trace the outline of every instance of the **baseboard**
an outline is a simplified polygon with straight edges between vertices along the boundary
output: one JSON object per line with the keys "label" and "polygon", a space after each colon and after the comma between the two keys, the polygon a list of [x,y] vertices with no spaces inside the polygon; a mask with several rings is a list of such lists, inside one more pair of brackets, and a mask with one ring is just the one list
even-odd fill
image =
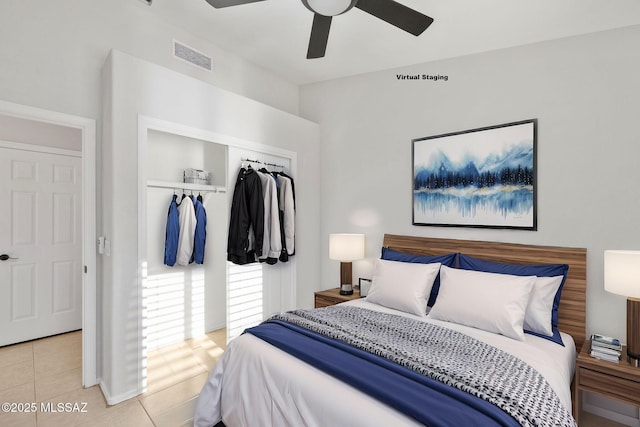
{"label": "baseboard", "polygon": [[106,385],[100,378],[98,381],[99,386],[106,401],[109,406],[115,405],[122,402],[138,396],[140,393],[134,391],[114,396],[111,396]]}
{"label": "baseboard", "polygon": [[221,322],[223,323],[212,324],[214,325],[208,325],[207,329],[207,333],[210,332],[216,331],[217,330],[226,328],[226,322]]}
{"label": "baseboard", "polygon": [[[638,413],[638,409],[603,397],[598,397],[598,405],[594,404],[587,399],[587,393],[583,393],[581,406],[582,410],[613,421],[632,427],[640,427],[640,414]],[[618,408],[622,406],[626,409],[629,409],[624,412],[635,412],[635,416],[633,416],[621,413]]]}

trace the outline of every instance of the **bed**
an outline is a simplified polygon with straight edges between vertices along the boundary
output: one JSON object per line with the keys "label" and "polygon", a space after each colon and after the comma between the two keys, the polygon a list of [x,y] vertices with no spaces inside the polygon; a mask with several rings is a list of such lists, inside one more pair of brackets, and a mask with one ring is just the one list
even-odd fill
{"label": "bed", "polygon": [[[554,424],[575,425],[571,415],[572,401],[571,388],[575,358],[585,339],[586,249],[404,236],[387,234],[382,242],[385,249],[412,256],[437,257],[461,253],[474,260],[515,265],[568,265],[554,322],[564,346],[533,333],[511,338],[505,334],[438,318],[437,312],[450,313],[443,309],[452,299],[453,284],[469,277],[496,278],[488,273],[439,266],[440,292],[428,316],[379,304],[371,296],[325,309],[307,310],[283,314],[232,341],[212,371],[199,396],[194,420],[195,426],[213,426],[223,421],[226,426],[339,426],[496,425],[537,425]],[[417,339],[412,335],[437,340],[439,351],[448,354],[463,351],[465,362],[453,367],[454,373],[416,363],[435,357],[422,348],[414,349]],[[370,324],[375,329],[381,324],[400,330],[399,336],[387,343],[390,333],[379,334],[379,339],[363,339]],[[377,283],[383,283],[383,273],[401,279],[394,269],[400,264],[392,261],[376,261],[384,267],[376,267]],[[403,271],[413,267],[406,281],[428,270],[427,266],[410,266],[402,264]],[[396,360],[397,354],[408,352],[410,362]],[[511,406],[516,402],[527,401],[515,413]],[[534,282],[530,275],[514,280]],[[462,384],[461,376],[471,382]],[[459,299],[474,297],[464,294]]]}

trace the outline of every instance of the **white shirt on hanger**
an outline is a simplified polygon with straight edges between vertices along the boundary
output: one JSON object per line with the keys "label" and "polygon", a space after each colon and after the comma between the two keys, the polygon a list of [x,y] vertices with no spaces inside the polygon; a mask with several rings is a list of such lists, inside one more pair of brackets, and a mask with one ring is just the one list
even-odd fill
{"label": "white shirt on hanger", "polygon": [[259,259],[274,258],[278,258],[282,249],[282,243],[280,229],[278,198],[276,183],[272,175],[258,171],[262,185],[264,201],[264,224],[263,247],[262,255]]}
{"label": "white shirt on hanger", "polygon": [[180,229],[178,241],[178,245],[176,262],[180,265],[189,265],[190,260],[193,252],[196,223],[196,219],[194,207],[192,199],[189,197],[182,198],[182,200],[178,208]]}

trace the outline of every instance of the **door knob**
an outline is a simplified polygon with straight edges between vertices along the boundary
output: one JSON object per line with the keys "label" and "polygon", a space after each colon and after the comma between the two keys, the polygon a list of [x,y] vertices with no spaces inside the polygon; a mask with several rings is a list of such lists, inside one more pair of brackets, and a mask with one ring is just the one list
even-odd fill
{"label": "door knob", "polygon": [[6,254],[2,254],[1,256],[0,254],[0,261],[5,261],[11,259],[19,259],[17,258],[13,258]]}

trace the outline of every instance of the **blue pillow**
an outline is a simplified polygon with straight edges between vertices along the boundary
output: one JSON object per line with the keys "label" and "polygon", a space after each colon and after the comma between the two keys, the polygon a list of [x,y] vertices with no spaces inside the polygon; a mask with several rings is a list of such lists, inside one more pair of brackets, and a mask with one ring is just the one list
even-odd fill
{"label": "blue pillow", "polygon": [[[383,247],[381,259],[385,260],[402,262],[427,264],[432,263],[440,263],[443,265],[454,268],[456,261],[457,253],[436,256],[418,255],[410,254]],[[440,273],[438,273],[434,282],[427,305],[430,307],[434,305],[440,286]]]}
{"label": "blue pillow", "polygon": [[552,312],[552,329],[554,333],[553,337],[546,336],[525,330],[525,332],[544,338],[557,343],[563,345],[558,329],[558,311],[562,290],[567,277],[569,266],[566,264],[551,264],[531,265],[509,264],[501,263],[474,258],[463,254],[459,254],[459,268],[469,270],[507,274],[519,276],[528,276],[549,277],[564,276],[554,298]]}

